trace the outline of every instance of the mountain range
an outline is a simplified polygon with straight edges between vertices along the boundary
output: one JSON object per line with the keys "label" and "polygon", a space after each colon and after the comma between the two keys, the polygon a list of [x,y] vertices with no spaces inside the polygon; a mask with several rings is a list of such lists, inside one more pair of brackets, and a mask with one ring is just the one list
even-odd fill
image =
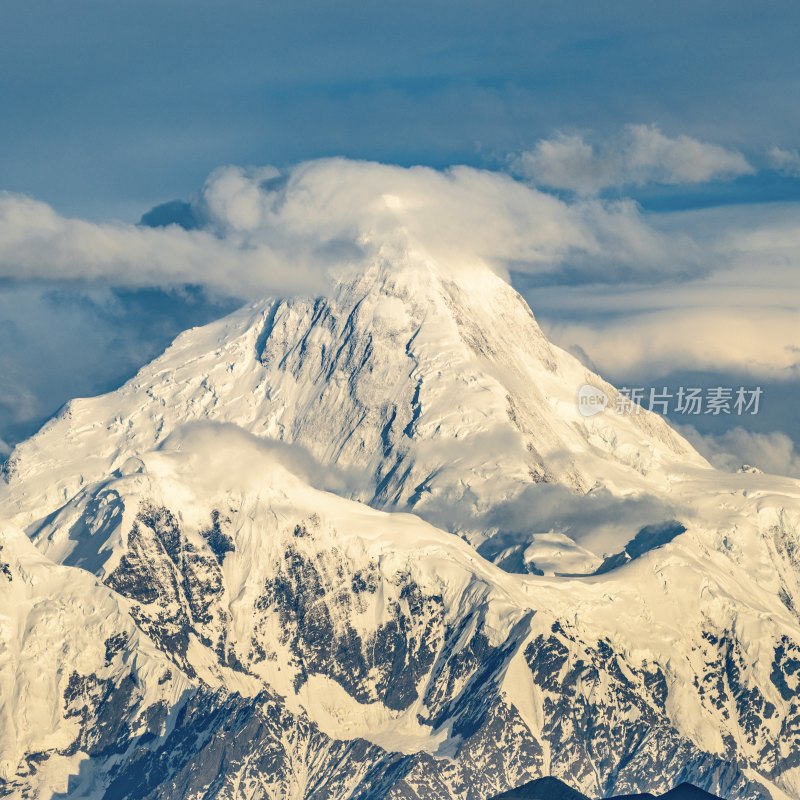
{"label": "mountain range", "polygon": [[[618,411],[619,392],[546,338],[524,300],[502,279],[482,266],[451,270],[411,252],[338,277],[326,296],[258,301],[215,323],[185,332],[159,357],[110,395],[71,401],[34,436],[16,447],[3,466],[0,527],[0,796],[47,798],[267,798],[297,800],[484,800],[543,776],[557,777],[590,797],[667,792],[685,781],[728,800],[787,800],[800,794],[800,481],[747,471],[718,472],[656,414]],[[586,384],[610,398],[606,412],[584,418],[575,399]]]}
{"label": "mountain range", "polygon": [[[494,800],[587,800],[586,796],[576,791],[563,782],[551,777],[543,777],[535,780],[497,796]],[[618,796],[608,800],[717,800],[714,796],[688,783],[682,783],[662,795],[656,796],[649,793],[639,793],[631,795]]]}

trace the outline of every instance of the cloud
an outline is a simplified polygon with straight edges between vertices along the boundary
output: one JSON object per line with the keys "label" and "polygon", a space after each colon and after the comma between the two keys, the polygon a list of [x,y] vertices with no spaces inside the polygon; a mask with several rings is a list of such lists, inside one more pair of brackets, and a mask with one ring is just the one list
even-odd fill
{"label": "cloud", "polygon": [[788,380],[800,378],[800,311],[789,308],[715,306],[680,307],[677,299],[682,293],[675,292],[676,307],[634,314],[624,313],[590,322],[548,323],[545,327],[549,335],[558,343],[584,352],[607,375],[630,375],[646,369],[650,374],[665,374],[675,370],[723,371]]}
{"label": "cloud", "polygon": [[540,484],[525,489],[517,496],[493,508],[484,521],[485,527],[497,527],[502,533],[507,545],[522,536],[553,531],[565,534],[585,548],[599,555],[615,552],[627,543],[645,525],[666,522],[681,514],[680,509],[666,504],[659,499],[646,495],[619,498],[600,488],[585,495],[576,495],[565,487]]}
{"label": "cloud", "polygon": [[112,389],[131,376],[145,362],[157,355],[184,329],[209,322],[234,308],[237,302],[213,303],[199,292],[165,293],[151,290],[127,291],[81,285],[22,284],[5,284],[0,292],[0,436],[11,444],[28,435],[70,397],[92,395]]}
{"label": "cloud", "polygon": [[281,291],[319,288],[321,284],[320,271],[309,261],[307,252],[299,250],[291,263],[265,241],[254,247],[246,238],[233,235],[223,240],[209,231],[186,231],[176,226],[154,229],[119,223],[98,224],[61,216],[44,203],[22,196],[5,193],[0,196],[0,277],[21,279],[83,281],[135,288],[148,287],[172,287],[197,283],[217,292],[246,295],[255,291]]}
{"label": "cloud", "polygon": [[476,511],[470,502],[455,502],[445,497],[432,497],[414,507],[412,511],[443,530],[494,531],[480,546],[479,553],[493,560],[504,551],[520,548],[524,550],[537,535],[557,534],[577,544],[583,553],[597,557],[620,551],[643,526],[664,523],[683,516],[686,510],[646,494],[634,495],[621,498],[613,495],[605,489],[595,489],[586,494],[578,494],[564,486],[543,483],[525,487],[522,491],[483,511]]}
{"label": "cloud", "polygon": [[572,269],[604,282],[618,280],[621,275],[637,274],[655,277],[678,270],[697,256],[690,242],[678,236],[667,238],[647,225],[635,204],[627,202],[604,203],[596,201],[567,203],[500,173],[460,166],[439,170],[423,167],[410,168],[341,159],[326,159],[303,163],[283,174],[274,169],[248,170],[227,167],[212,174],[198,201],[198,214],[208,227],[224,238],[244,237],[251,242],[267,241],[286,252],[310,247],[334,261],[344,255],[348,264],[361,264],[387,258],[402,262],[410,254],[436,262],[440,267],[458,271],[486,265],[502,273],[510,267],[535,274],[553,274],[569,263]]}
{"label": "cloud", "polygon": [[[367,472],[357,468],[321,463],[303,446],[253,435],[235,424],[201,421],[184,424],[172,431],[158,447],[161,452],[186,452],[201,460],[206,470],[210,464],[214,477],[209,489],[217,491],[222,484],[250,483],[264,480],[255,464],[277,463],[305,483],[320,490],[346,496],[360,492],[372,478]],[[249,458],[242,458],[243,452],[248,452]]]}
{"label": "cloud", "polygon": [[670,184],[689,184],[750,174],[755,171],[741,153],[684,135],[669,138],[656,125],[626,125],[618,135],[599,146],[588,142],[580,135],[560,133],[538,142],[533,149],[523,153],[515,159],[515,166],[522,176],[537,185],[568,190],[583,195],[592,195],[611,187],[640,186],[651,183]]}
{"label": "cloud", "polygon": [[668,238],[678,233],[691,239],[717,269],[654,285],[637,284],[597,286],[585,285],[538,287],[525,292],[549,335],[561,346],[583,353],[608,376],[661,375],[676,370],[726,371],[787,381],[800,377],[800,284],[796,278],[800,269],[800,209],[796,204],[771,205],[767,208],[744,206],[648,217],[650,224]]}
{"label": "cloud", "polygon": [[774,169],[785,174],[797,177],[800,176],[800,151],[796,150],[789,150],[778,147],[774,147],[769,150],[768,155],[770,163]]}
{"label": "cloud", "polygon": [[284,171],[270,167],[247,169],[225,166],[212,174],[189,208],[180,210],[200,228],[188,230],[175,224],[155,228],[116,223],[99,224],[62,216],[46,204],[20,195],[0,194],[0,278],[81,281],[113,286],[170,288],[194,283],[212,292],[244,298],[263,295],[322,292],[331,271],[385,259],[402,260],[413,254],[454,270],[486,264],[501,273],[510,268],[535,274],[556,274],[567,264],[575,277],[604,282],[640,277],[655,281],[699,266],[699,253],[689,240],[679,235],[667,237],[649,226],[634,203],[589,201],[567,203],[499,173],[458,166],[442,171],[420,167],[407,168],[341,159],[326,159],[304,163]]}
{"label": "cloud", "polygon": [[745,465],[754,466],[765,472],[781,475],[800,478],[800,456],[794,443],[787,435],[781,432],[761,433],[750,432],[740,427],[733,428],[720,435],[701,435],[692,425],[679,426],[680,432],[715,466],[724,470],[735,471]]}

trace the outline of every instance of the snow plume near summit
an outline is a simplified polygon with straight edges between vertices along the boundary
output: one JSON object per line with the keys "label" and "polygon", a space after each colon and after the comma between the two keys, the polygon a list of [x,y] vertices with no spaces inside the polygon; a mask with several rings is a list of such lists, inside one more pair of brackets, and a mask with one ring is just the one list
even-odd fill
{"label": "snow plume near summit", "polygon": [[566,269],[593,282],[612,282],[636,276],[651,280],[699,265],[696,249],[689,239],[661,234],[648,224],[633,202],[584,200],[569,203],[499,173],[457,166],[443,171],[421,167],[406,168],[339,158],[306,162],[288,169],[224,167],[214,171],[191,202],[192,227],[160,216],[159,228],[115,222],[93,222],[65,217],[44,203],[16,194],[0,194],[0,274],[1,278],[93,282],[120,287],[154,287],[170,289],[184,285],[202,286],[211,293],[248,299],[266,295],[322,292],[335,271],[363,268],[378,261],[420,258],[445,270],[461,272],[486,265],[503,276],[511,270],[545,276]]}

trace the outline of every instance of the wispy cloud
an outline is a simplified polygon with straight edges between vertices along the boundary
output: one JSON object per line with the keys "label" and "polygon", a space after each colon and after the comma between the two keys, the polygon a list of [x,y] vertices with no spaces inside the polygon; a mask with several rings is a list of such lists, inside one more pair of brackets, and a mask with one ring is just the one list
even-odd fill
{"label": "wispy cloud", "polygon": [[556,533],[567,537],[582,548],[586,555],[598,557],[619,551],[643,526],[662,523],[683,516],[684,509],[647,495],[632,495],[624,498],[616,497],[604,489],[594,489],[589,494],[577,495],[567,487],[554,484],[530,485],[517,494],[494,505],[489,511],[478,512],[468,503],[452,501],[443,496],[430,498],[414,508],[414,512],[438,527],[454,530],[495,530],[492,537],[481,545],[480,553],[494,557],[510,548],[525,549],[536,535]]}
{"label": "wispy cloud", "polygon": [[590,322],[551,323],[545,326],[552,339],[569,349],[576,347],[584,351],[605,375],[666,374],[678,370],[721,371],[774,379],[795,380],[800,378],[800,313],[796,309],[754,305],[751,309],[725,305],[721,297],[714,306],[682,307],[679,297],[690,295],[690,289],[671,292],[675,306],[666,309],[635,313],[625,312],[599,319],[595,314]]}
{"label": "wispy cloud", "polygon": [[213,291],[246,295],[254,291],[281,291],[319,288],[321,282],[319,270],[309,260],[309,254],[299,248],[292,264],[265,241],[257,247],[234,231],[224,239],[209,231],[186,231],[176,226],[154,229],[119,223],[99,224],[62,216],[46,204],[27,197],[5,193],[0,196],[0,277],[33,280],[98,282],[107,285],[131,287],[172,287],[189,284],[201,284]]}
{"label": "wispy cloud", "polygon": [[797,277],[800,266],[800,208],[790,203],[784,206],[726,208],[649,217],[650,223],[669,236],[679,233],[693,240],[716,269],[657,285],[634,284],[600,287],[585,285],[537,288],[527,294],[554,340],[567,348],[580,348],[606,375],[666,374],[674,370],[726,371],[785,380],[800,378],[800,287]]}
{"label": "wispy cloud", "polygon": [[690,184],[754,173],[754,169],[741,153],[684,135],[668,137],[655,125],[626,125],[620,133],[608,140],[597,144],[588,141],[580,134],[557,133],[553,137],[539,141],[532,149],[519,155],[514,162],[519,173],[534,184],[589,195],[614,187],[639,186],[651,183],[670,184]]}
{"label": "wispy cloud", "polygon": [[[358,468],[321,463],[306,449],[300,445],[254,435],[233,424],[202,421],[183,424],[168,435],[159,446],[159,450],[166,453],[184,451],[203,461],[219,465],[219,470],[211,472],[210,492],[218,490],[220,485],[258,483],[260,472],[254,465],[279,464],[304,482],[320,490],[346,496],[362,490],[372,477]],[[249,457],[243,460],[240,455],[244,451],[249,451]]]}
{"label": "wispy cloud", "polygon": [[793,441],[784,433],[777,431],[766,433],[751,432],[740,427],[736,427],[720,435],[700,434],[693,426],[680,426],[680,432],[714,465],[725,470],[734,471],[746,465],[756,467],[765,472],[796,477],[800,477],[800,455]]}
{"label": "wispy cloud", "polygon": [[791,150],[778,147],[774,147],[769,150],[768,156],[771,166],[778,171],[791,176],[800,176],[800,151],[796,150]]}

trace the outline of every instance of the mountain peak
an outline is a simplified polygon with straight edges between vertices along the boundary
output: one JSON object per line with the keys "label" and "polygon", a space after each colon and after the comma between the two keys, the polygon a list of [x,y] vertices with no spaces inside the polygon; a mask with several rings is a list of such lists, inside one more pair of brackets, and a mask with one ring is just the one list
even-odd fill
{"label": "mountain peak", "polygon": [[[530,782],[496,796],[493,800],[589,800],[585,795],[575,790],[567,784],[556,778],[548,776]],[[683,782],[665,793],[658,795],[647,793],[616,795],[607,800],[721,800],[717,797],[687,782]]]}
{"label": "mountain peak", "polygon": [[[541,495],[549,507],[573,494],[601,497],[604,507],[614,503],[620,488],[659,493],[673,471],[708,465],[656,415],[608,413],[588,420],[578,413],[576,394],[585,383],[598,387],[615,403],[616,390],[547,340],[525,301],[509,284],[486,267],[468,266],[455,273],[414,250],[380,258],[369,269],[341,275],[326,297],[263,300],[211,325],[182,334],[173,345],[119,390],[100,398],[73,401],[37,435],[16,449],[6,467],[9,482],[27,489],[15,493],[19,518],[26,525],[46,497],[69,497],[82,485],[118,468],[126,459],[155,446],[186,421],[210,421],[235,424],[257,436],[299,447],[317,461],[352,477],[349,496],[380,508],[412,511],[475,542],[509,531],[506,522]],[[646,507],[623,522],[608,542],[569,545],[557,571],[568,572],[600,566],[604,552],[617,552],[644,525],[663,523],[674,515],[669,508]],[[550,533],[548,527],[523,530],[514,522],[515,538]]]}

